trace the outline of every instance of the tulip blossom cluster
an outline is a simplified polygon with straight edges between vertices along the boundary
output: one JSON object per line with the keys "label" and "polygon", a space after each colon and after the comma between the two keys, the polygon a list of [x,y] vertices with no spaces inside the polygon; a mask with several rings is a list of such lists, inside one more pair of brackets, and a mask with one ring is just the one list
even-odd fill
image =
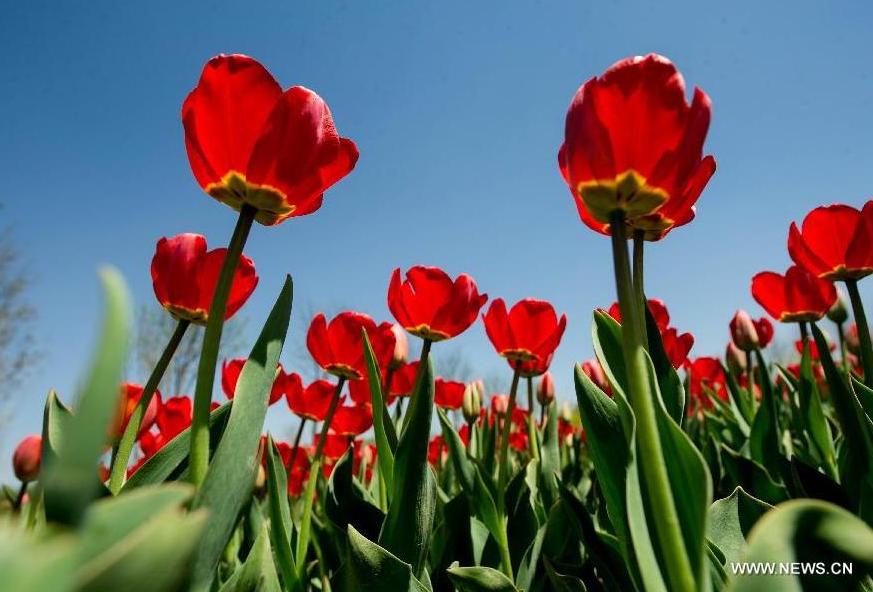
{"label": "tulip blossom cluster", "polygon": [[[646,294],[646,251],[695,217],[697,203],[717,167],[704,148],[712,111],[710,97],[697,87],[688,99],[683,75],[667,58],[654,54],[623,59],[579,87],[567,112],[557,166],[585,225],[610,239],[616,302],[590,317],[594,355],[573,369],[574,396],[563,390],[571,372],[555,361],[567,331],[579,330],[555,304],[536,294],[513,302],[487,296],[468,273],[451,274],[438,266],[385,267],[387,321],[356,310],[313,315],[304,334],[288,334],[294,293],[289,275],[249,355],[219,360],[223,323],[244,308],[259,283],[254,261],[243,252],[255,222],[271,227],[322,208],[325,192],[356,168],[356,143],[340,135],[325,99],[301,85],[283,89],[262,64],[245,55],[221,55],[209,60],[181,108],[185,145],[194,180],[207,195],[239,212],[228,246],[209,249],[205,237],[191,232],[158,239],[150,269],[155,298],[176,325],[146,382],[123,381],[125,299],[120,281],[107,280],[108,322],[91,378],[71,410],[52,392],[45,405],[42,434],[24,437],[11,456],[19,493],[8,487],[0,514],[0,562],[23,592],[63,576],[83,590],[171,589],[218,590],[346,591],[613,590],[703,592],[752,589],[728,567],[741,560],[794,562],[806,545],[863,570],[852,586],[873,575],[869,502],[873,480],[873,347],[858,284],[873,272],[873,204],[821,206],[788,229],[787,254],[794,263],[783,273],[763,271],[752,278],[751,295],[769,317],[797,331],[787,357],[779,358],[774,323],[739,309],[728,323],[723,356],[696,351],[694,334],[674,327],[667,304]],[[448,371],[439,363],[454,339],[472,329],[491,345],[508,388]],[[204,326],[194,394],[169,393],[163,377],[190,325]],[[294,338],[303,341],[317,371],[308,373],[281,360],[283,347]],[[268,412],[290,431],[286,439],[263,431]],[[808,589],[818,580],[785,580],[788,589]]]}

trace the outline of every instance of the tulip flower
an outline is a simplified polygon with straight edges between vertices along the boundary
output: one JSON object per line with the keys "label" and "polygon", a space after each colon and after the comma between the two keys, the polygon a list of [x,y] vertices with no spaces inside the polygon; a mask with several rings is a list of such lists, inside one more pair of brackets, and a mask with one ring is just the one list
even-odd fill
{"label": "tulip flower", "polygon": [[754,298],[772,317],[782,322],[817,321],[823,317],[836,300],[837,294],[833,285],[828,281],[820,279],[799,266],[795,265],[789,268],[784,275],[769,271],[756,274],[752,280],[751,290]]}
{"label": "tulip flower", "polygon": [[[151,266],[151,274],[155,295],[162,306],[178,319],[184,319],[201,325],[206,324],[220,272],[228,249],[214,249],[208,252],[205,236],[187,233],[159,240]],[[242,254],[233,279],[224,318],[229,319],[241,308],[257,286],[258,280],[252,260]]]}
{"label": "tulip flower", "polygon": [[738,310],[730,322],[729,326],[732,343],[741,350],[745,352],[753,351],[759,347],[760,343],[755,324],[748,313],[743,310]]}
{"label": "tulip flower", "polygon": [[519,368],[521,362],[543,360],[552,355],[559,344],[566,326],[566,315],[562,315],[559,320],[552,305],[545,301],[527,298],[518,302],[508,312],[505,303],[502,299],[494,300],[483,317],[487,334],[499,355],[506,358],[514,369]]}
{"label": "tulip flower", "polygon": [[186,149],[193,174],[205,193],[237,210],[246,205],[256,208],[256,220],[265,225],[277,224],[289,218],[311,213],[320,208],[324,192],[354,169],[359,153],[353,141],[338,136],[328,105],[314,92],[299,85],[284,91],[265,68],[252,58],[242,55],[219,55],[207,62],[197,85],[186,98],[182,110]]}
{"label": "tulip flower", "polygon": [[390,386],[390,395],[393,397],[404,397],[410,395],[414,387],[415,381],[418,371],[419,365],[419,361],[413,361],[405,364],[395,371]]}
{"label": "tulip flower", "polygon": [[330,428],[333,432],[341,435],[353,437],[362,434],[371,428],[373,424],[373,417],[372,408],[368,405],[363,405],[355,404],[353,405],[342,405],[337,408],[330,424]]}
{"label": "tulip flower", "polygon": [[[351,444],[350,437],[335,433],[329,433],[324,436],[317,434],[313,441],[314,446],[322,448],[322,455],[327,459],[336,460],[342,457],[348,449]],[[312,465],[315,466],[314,460]]]}
{"label": "tulip flower", "polygon": [[323,314],[319,313],[313,319],[308,330],[306,342],[308,350],[317,363],[327,372],[344,379],[360,380],[367,374],[361,335],[362,329],[366,331],[381,369],[386,368],[394,353],[395,339],[389,323],[377,325],[373,319],[365,314],[354,312],[341,312],[328,323]]}
{"label": "tulip flower", "polygon": [[550,373],[546,372],[540,381],[536,393],[538,402],[545,407],[551,404],[555,397],[555,388],[553,379]]}
{"label": "tulip flower", "polygon": [[[670,319],[670,314],[663,300],[654,298],[647,299],[647,305],[659,329],[663,333],[669,327]],[[607,313],[621,325],[622,319],[618,301],[614,302],[609,308]]]}
{"label": "tulip flower", "polygon": [[696,88],[691,105],[686,102],[684,80],[674,65],[663,56],[651,55],[624,59],[616,63],[600,76],[590,79],[576,92],[567,114],[564,141],[557,156],[560,170],[573,195],[582,221],[596,231],[609,234],[612,215],[619,211],[627,225],[642,232],[647,240],[659,240],[673,228],[687,223],[694,218],[694,205],[715,170],[715,161],[712,156],[701,157],[710,119],[711,105],[706,93]]}
{"label": "tulip flower", "polygon": [[437,468],[442,465],[443,462],[448,455],[448,448],[442,436],[440,435],[435,435],[430,441],[428,447],[428,460],[430,464]]}
{"label": "tulip flower", "polygon": [[873,200],[869,200],[861,211],[850,206],[837,204],[815,208],[804,218],[801,229],[795,222],[791,224],[788,241],[788,250],[794,262],[819,278],[833,280],[856,280],[873,273]]}
{"label": "tulip flower", "polygon": [[766,348],[772,340],[774,335],[774,329],[773,325],[769,319],[763,316],[758,319],[753,321],[759,341],[759,347],[762,349]]}
{"label": "tulip flower", "polygon": [[[228,400],[233,399],[238,381],[243,368],[247,360],[246,358],[237,358],[222,362],[222,370],[221,383],[222,389]],[[285,372],[283,367],[280,363],[276,370],[276,374],[269,398],[269,404],[272,405],[284,397],[287,386],[288,376]]]}
{"label": "tulip flower", "polygon": [[289,375],[288,387],[285,394],[288,407],[296,416],[316,422],[324,420],[334,394],[335,385],[326,380],[320,379],[314,381],[304,388],[298,374],[293,373]]}
{"label": "tulip flower", "polygon": [[395,341],[395,346],[391,362],[389,368],[395,369],[400,367],[407,363],[408,359],[408,339],[405,330],[400,325],[395,323],[391,327],[392,332],[394,333]]}
{"label": "tulip flower", "polygon": [[484,386],[481,380],[476,380],[466,385],[463,395],[462,411],[467,423],[471,424],[478,420],[483,410],[482,403],[484,396]]}
{"label": "tulip flower", "polygon": [[466,386],[463,382],[442,379],[438,377],[434,383],[434,401],[436,405],[444,409],[449,409],[456,410],[461,408],[464,402],[464,394]]}
{"label": "tulip flower", "polygon": [[168,442],[191,425],[192,417],[192,402],[190,398],[186,396],[179,396],[170,398],[163,402],[158,411],[156,422],[161,433]]}
{"label": "tulip flower", "polygon": [[691,397],[688,408],[688,416],[693,415],[698,408],[711,409],[714,405],[708,395],[713,394],[723,400],[728,400],[724,371],[720,361],[714,357],[702,356],[688,362],[685,369],[689,376],[689,390]]}
{"label": "tulip flower", "polygon": [[434,342],[452,338],[465,331],[476,319],[481,308],[487,300],[487,294],[479,294],[475,281],[469,275],[461,274],[453,281],[446,272],[436,267],[414,266],[407,271],[405,280],[401,280],[401,270],[396,268],[392,275],[388,292],[388,307],[395,319],[406,331],[427,341]]}
{"label": "tulip flower", "polygon": [[23,483],[34,481],[38,478],[40,472],[42,439],[40,435],[28,435],[20,441],[13,452],[12,461],[14,473],[17,479]]}
{"label": "tulip flower", "polygon": [[725,361],[727,365],[735,374],[740,375],[747,369],[747,354],[738,348],[734,342],[729,340],[726,346],[725,355]]}
{"label": "tulip flower", "polygon": [[[144,390],[142,386],[134,383],[126,382],[121,385],[119,395],[119,408],[109,435],[113,441],[118,440],[125,431],[133,413],[143,394]],[[161,393],[156,390],[144,414],[138,430],[138,436],[147,431],[155,421],[161,404]]]}

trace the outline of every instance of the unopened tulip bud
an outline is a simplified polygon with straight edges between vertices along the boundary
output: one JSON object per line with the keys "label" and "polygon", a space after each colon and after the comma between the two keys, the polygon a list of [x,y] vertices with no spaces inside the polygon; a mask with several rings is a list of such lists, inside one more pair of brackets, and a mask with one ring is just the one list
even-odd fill
{"label": "unopened tulip bud", "polygon": [[574,418],[574,414],[570,404],[566,401],[564,401],[561,407],[561,413],[560,418],[568,423],[572,423]]}
{"label": "unopened tulip bud", "polygon": [[855,355],[859,355],[860,351],[860,347],[859,334],[857,324],[853,323],[845,332],[845,344],[848,350]]}
{"label": "unopened tulip bud", "polygon": [[729,341],[726,347],[725,358],[727,366],[734,374],[739,374],[746,370],[746,354],[739,349],[734,343],[733,341]]}
{"label": "unopened tulip bud", "polygon": [[838,297],[831,308],[828,310],[827,315],[828,319],[837,324],[842,324],[848,320],[848,312],[844,301],[841,294],[838,294]]}
{"label": "unopened tulip bud", "polygon": [[753,351],[759,347],[759,338],[755,324],[747,312],[743,310],[738,310],[730,322],[730,332],[733,343],[741,350],[746,352]]}
{"label": "unopened tulip bud", "polygon": [[392,325],[391,329],[395,337],[395,346],[390,366],[395,369],[404,365],[408,359],[408,339],[405,331],[400,325],[396,323]]}
{"label": "unopened tulip bud", "polygon": [[38,477],[40,471],[41,457],[41,436],[37,435],[28,435],[18,445],[14,451],[12,460],[14,472],[17,478],[23,482],[28,482],[35,481]]}
{"label": "unopened tulip bud", "polygon": [[606,394],[611,395],[611,387],[603,369],[598,360],[594,359],[583,361],[582,366],[583,371],[593,383],[599,387]]}
{"label": "unopened tulip bud", "polygon": [[482,406],[483,391],[482,382],[477,380],[466,385],[463,396],[463,401],[462,408],[464,417],[468,423],[473,423],[479,418]]}
{"label": "unopened tulip bud", "polygon": [[542,377],[539,383],[537,391],[537,399],[541,406],[549,406],[555,397],[555,386],[550,372],[546,372]]}
{"label": "unopened tulip bud", "polygon": [[267,478],[266,471],[263,465],[259,463],[254,489],[258,492],[263,492],[266,485]]}

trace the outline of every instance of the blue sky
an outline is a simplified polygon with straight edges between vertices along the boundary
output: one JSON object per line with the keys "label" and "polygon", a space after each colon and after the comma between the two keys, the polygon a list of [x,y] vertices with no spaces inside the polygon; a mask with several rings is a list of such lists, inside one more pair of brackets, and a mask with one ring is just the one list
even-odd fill
{"label": "blue sky", "polygon": [[[256,263],[262,281],[246,308],[253,339],[287,272],[295,276],[295,301],[309,309],[351,307],[388,320],[385,293],[392,268],[424,263],[474,275],[483,291],[513,301],[528,296],[549,299],[570,319],[553,368],[561,395],[570,398],[572,362],[590,357],[590,310],[614,300],[608,240],[583,227],[555,165],[566,109],[578,85],[622,57],[656,51],[676,61],[689,84],[704,88],[715,104],[707,150],[715,155],[719,169],[700,200],[697,220],[648,250],[648,294],[666,299],[676,325],[697,335],[696,354],[722,352],[728,320],[738,306],[762,314],[749,295],[749,278],[760,269],[784,270],[789,260],[784,246],[788,224],[816,205],[838,201],[859,205],[873,193],[873,110],[869,27],[873,13],[869,3],[739,2],[701,9],[699,2],[439,2],[215,2],[204,3],[4,2],[0,33],[0,131],[0,223],[9,225],[35,281],[29,294],[39,311],[36,333],[45,356],[16,397],[13,421],[0,437],[0,458],[6,458],[21,435],[39,430],[45,392],[53,386],[69,401],[88,358],[101,306],[95,269],[108,262],[122,271],[138,304],[153,299],[148,268],[157,238],[185,231],[201,232],[217,247],[229,238],[236,214],[199,191],[187,164],[178,114],[206,59],[220,52],[245,52],[262,61],[285,87],[302,83],[320,93],[331,105],[340,133],[355,140],[362,154],[355,172],[329,192],[319,213],[271,228],[256,227],[246,250]],[[483,376],[502,370],[480,323],[443,349],[460,348]],[[293,422],[285,409],[271,410],[270,427],[281,432]],[[308,320],[294,316],[290,348],[302,342]],[[869,303],[871,283],[862,286]]]}

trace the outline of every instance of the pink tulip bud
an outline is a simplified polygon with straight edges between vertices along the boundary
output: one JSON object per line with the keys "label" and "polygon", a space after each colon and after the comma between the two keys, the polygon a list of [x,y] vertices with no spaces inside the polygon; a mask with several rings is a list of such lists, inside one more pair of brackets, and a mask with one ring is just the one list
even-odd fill
{"label": "pink tulip bud", "polygon": [[539,383],[537,391],[537,398],[539,403],[544,406],[549,406],[555,397],[555,386],[550,372],[546,372],[542,377]]}
{"label": "pink tulip bud", "polygon": [[735,373],[738,374],[746,369],[746,354],[739,349],[733,341],[729,341],[726,347],[725,358],[727,366]]}
{"label": "pink tulip bud", "polygon": [[610,395],[612,394],[611,387],[601,365],[598,360],[594,359],[587,360],[582,363],[582,368],[584,372],[592,382],[600,388],[605,394]]}
{"label": "pink tulip bud", "polygon": [[738,310],[730,322],[730,332],[733,343],[741,350],[746,352],[753,351],[758,348],[760,344],[757,330],[755,324],[747,312],[743,310]]}
{"label": "pink tulip bud", "polygon": [[41,459],[41,436],[37,435],[28,435],[18,445],[14,451],[12,460],[14,472],[16,476],[20,481],[25,482],[35,481],[38,477],[40,469]]}

